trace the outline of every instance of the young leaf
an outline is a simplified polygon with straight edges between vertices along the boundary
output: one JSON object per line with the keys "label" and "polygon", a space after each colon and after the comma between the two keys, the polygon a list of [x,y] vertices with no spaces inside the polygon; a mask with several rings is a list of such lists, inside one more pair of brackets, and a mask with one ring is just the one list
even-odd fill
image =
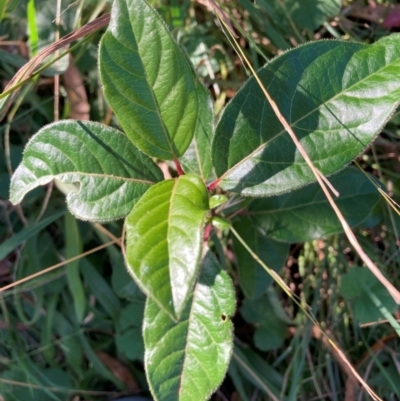
{"label": "young leaf", "polygon": [[234,314],[235,304],[235,294],[230,278],[220,267],[211,252],[207,251],[203,260],[201,274],[192,296],[185,308],[178,322],[173,322],[170,318],[150,297],[147,301],[143,329],[145,348],[145,363],[147,376],[154,398],[158,401],[206,401],[221,382],[226,372],[232,352],[233,327],[229,317]]}
{"label": "young leaf", "polygon": [[214,109],[212,99],[209,91],[198,81],[196,81],[196,86],[199,104],[199,112],[193,139],[185,154],[179,159],[185,171],[191,173],[199,175],[206,182],[209,178],[212,172],[211,149],[211,145],[214,134]]}
{"label": "young leaf", "polygon": [[[289,194],[262,199],[254,199],[249,205],[247,218],[251,221],[254,226],[259,227],[266,236],[276,240],[291,243],[308,241],[317,238],[342,232],[342,227],[335,214],[318,184],[315,183],[304,188],[294,191]],[[340,194],[336,201],[337,204],[350,226],[355,226],[361,224],[375,207],[379,200],[379,193],[369,179],[356,168],[350,167],[331,177],[330,181]]]}
{"label": "young leaf", "polygon": [[[324,174],[330,174],[340,169],[362,152],[379,132],[399,103],[400,95],[400,35],[394,34],[371,45],[336,41],[325,41],[309,43],[283,54],[257,72],[265,87],[277,104],[282,114],[291,126],[317,168]],[[213,145],[213,163],[223,189],[253,196],[274,195],[289,191],[314,181],[315,177],[276,117],[259,86],[252,76],[228,105],[217,127]]]}
{"label": "young leaf", "polygon": [[174,319],[179,317],[192,290],[197,273],[201,254],[201,248],[203,240],[203,227],[206,214],[209,208],[207,188],[198,176],[188,174],[181,176],[176,180],[166,180],[150,188],[136,205],[126,219],[127,249],[126,257],[129,270],[143,291],[149,296]]}
{"label": "young leaf", "polygon": [[15,204],[21,202],[25,194],[38,186],[47,184],[56,178],[65,183],[80,183],[79,192],[72,192],[67,195],[67,200],[70,211],[76,216],[85,220],[94,220],[101,221],[121,218],[128,214],[136,202],[151,185],[163,179],[161,171],[153,161],[134,147],[125,135],[114,129],[93,122],[66,120],[51,124],[43,128],[30,140],[25,149],[23,160],[12,178],[10,192],[10,199]]}
{"label": "young leaf", "polygon": [[106,98],[110,104],[129,138],[138,148],[151,156],[168,160],[181,157],[191,142],[196,125],[198,102],[192,71],[181,49],[173,39],[161,18],[153,8],[144,0],[116,0],[113,5],[110,24],[100,44],[100,72]]}
{"label": "young leaf", "polygon": [[[263,231],[258,228],[248,216],[240,216],[235,222],[234,227],[239,234],[249,246],[268,267],[278,272],[282,269],[286,260],[289,249],[289,244],[279,242],[267,237]],[[237,263],[237,267],[239,275],[239,283],[246,297],[252,299],[258,298],[264,294],[266,290],[273,282],[272,278],[259,263],[255,261],[249,253],[235,236],[233,236],[233,242]]]}

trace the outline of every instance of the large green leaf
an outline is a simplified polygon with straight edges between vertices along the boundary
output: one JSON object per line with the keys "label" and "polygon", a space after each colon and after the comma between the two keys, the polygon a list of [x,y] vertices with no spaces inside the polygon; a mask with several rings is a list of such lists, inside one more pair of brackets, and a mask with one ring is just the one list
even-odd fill
{"label": "large green leaf", "polygon": [[151,185],[163,179],[161,171],[150,158],[138,151],[122,133],[106,126],[91,122],[65,120],[45,126],[30,140],[25,149],[23,160],[12,178],[10,192],[10,199],[15,204],[21,202],[26,193],[39,186],[47,184],[56,178],[65,183],[79,183],[80,187],[77,192],[70,192],[67,196],[67,200],[70,211],[79,218],[86,220],[108,220],[121,218],[128,214],[136,202]]}
{"label": "large green leaf", "polygon": [[129,270],[145,293],[149,296],[174,319],[179,317],[193,288],[194,282],[197,275],[203,238],[203,228],[206,214],[208,210],[208,194],[205,185],[198,176],[187,174],[175,180],[166,180],[151,187],[135,206],[126,219],[127,249],[126,257]]}
{"label": "large green leaf", "polygon": [[[395,34],[384,38],[372,45],[334,41],[325,41],[310,43],[292,50],[277,58],[258,72],[259,76],[280,110],[299,138],[317,168],[325,174],[330,174],[342,168],[364,150],[377,134],[398,105],[400,97],[400,34]],[[276,195],[313,182],[315,178],[289,136],[282,127],[254,78],[250,78],[226,108],[217,128],[213,144],[213,163],[224,189],[252,196]]]}
{"label": "large green leaf", "polygon": [[194,79],[190,66],[181,49],[173,39],[161,18],[145,0],[115,0],[112,9],[110,25],[100,44],[100,72],[106,98],[110,104],[128,136],[137,147],[149,155],[163,159],[171,159],[180,157],[190,144],[196,126],[198,102]]}
{"label": "large green leaf", "polygon": [[180,158],[180,162],[186,172],[197,174],[205,181],[209,178],[212,170],[211,151],[211,145],[214,134],[214,118],[215,120],[213,102],[210,93],[198,80],[196,85],[199,103],[199,112],[194,137],[189,147],[186,151],[184,155]]}
{"label": "large green leaf", "polygon": [[[248,216],[240,216],[235,220],[234,227],[240,236],[247,244],[268,267],[278,272],[282,269],[286,260],[289,249],[289,244],[279,242],[267,237],[263,231],[258,228]],[[239,275],[239,283],[246,297],[252,299],[258,298],[264,294],[266,290],[272,283],[273,279],[264,269],[249,253],[234,235],[233,242],[237,263],[237,267]]]}
{"label": "large green leaf", "polygon": [[219,266],[214,255],[208,250],[203,260],[201,274],[192,297],[186,306],[179,321],[175,323],[170,318],[150,297],[147,301],[143,328],[145,347],[145,363],[147,376],[153,395],[157,401],[206,401],[221,382],[226,372],[232,352],[233,327],[229,317],[233,315],[235,308],[235,294],[230,278]]}
{"label": "large green leaf", "polygon": [[[306,187],[288,194],[262,199],[255,199],[249,205],[247,218],[267,236],[276,240],[290,243],[307,241],[313,239],[342,232],[343,228],[337,217],[318,184],[315,183]],[[340,194],[335,201],[350,226],[355,226],[362,223],[374,208],[379,200],[379,193],[369,179],[361,172],[355,168],[350,167],[331,177],[330,181]]]}

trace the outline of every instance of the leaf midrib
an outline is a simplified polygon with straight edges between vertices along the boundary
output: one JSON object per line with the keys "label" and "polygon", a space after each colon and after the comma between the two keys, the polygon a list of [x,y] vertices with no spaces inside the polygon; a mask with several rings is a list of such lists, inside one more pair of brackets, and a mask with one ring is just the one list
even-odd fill
{"label": "leaf midrib", "polygon": [[[395,60],[391,60],[391,62],[380,69],[376,70],[373,74],[371,74],[349,87],[345,90],[337,94],[325,102],[321,104],[317,107],[310,111],[299,119],[294,122],[289,123],[290,127],[294,127],[294,126],[302,121],[310,115],[316,111],[320,109],[327,104],[331,102],[348,91],[353,90],[355,87],[376,74],[381,72],[387,68],[400,59],[398,56]],[[225,176],[229,175],[231,171],[233,171],[248,160],[252,158],[252,156],[267,146],[271,141],[275,140],[287,131],[284,129],[279,132],[272,138],[261,145],[252,152],[247,156],[230,168],[223,174],[217,179],[223,180]],[[305,69],[302,75],[303,77],[305,72],[318,58]],[[353,54],[352,58],[360,51],[366,49],[361,49]],[[371,46],[376,46],[375,44]],[[275,71],[274,77],[276,73]],[[291,113],[292,107],[290,111]]]}
{"label": "leaf midrib", "polygon": [[36,180],[38,180],[46,178],[57,178],[63,175],[71,175],[76,174],[81,175],[85,177],[94,177],[107,178],[113,180],[128,182],[135,182],[150,185],[156,184],[156,182],[155,182],[144,180],[133,178],[118,176],[105,174],[93,173],[87,173],[76,171],[78,172],[64,172],[56,174],[46,175],[38,177],[36,175]]}
{"label": "leaf midrib", "polygon": [[[159,105],[155,97],[153,87],[150,85],[146,69],[143,64],[142,59],[141,50],[139,44],[139,42],[136,37],[134,28],[130,17],[129,20],[132,29],[132,33],[135,38],[138,47],[137,51],[139,55],[139,60],[142,66],[144,73],[146,82],[150,90],[154,103],[156,107],[156,112],[163,130],[164,135],[169,146],[172,157],[176,157],[171,141],[168,131],[165,125],[161,115],[161,110],[159,109]],[[157,20],[162,23],[161,19],[155,11],[150,5],[146,3],[146,7],[148,7],[155,17],[159,19]],[[129,8],[127,8],[128,13],[130,16]],[[156,82],[158,78],[158,73],[157,75]]]}

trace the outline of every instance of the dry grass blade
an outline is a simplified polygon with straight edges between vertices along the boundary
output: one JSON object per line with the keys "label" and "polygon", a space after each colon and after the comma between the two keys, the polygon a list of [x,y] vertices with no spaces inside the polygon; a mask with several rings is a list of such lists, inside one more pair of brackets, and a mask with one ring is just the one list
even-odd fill
{"label": "dry grass blade", "polygon": [[304,307],[302,303],[277,273],[266,265],[240,236],[234,228],[230,227],[231,232],[232,232],[250,254],[254,260],[260,264],[265,269],[267,273],[271,275],[278,284],[293,302],[300,308],[310,321],[312,321],[320,334],[324,337],[325,344],[330,345],[334,351],[334,356],[337,361],[340,361],[341,368],[347,373],[348,377],[352,377],[353,383],[355,379],[361,384],[374,401],[382,401],[382,399],[378,397],[356,370],[349,361],[341,349],[329,336],[322,328],[316,318],[312,315],[311,308],[307,305]]}
{"label": "dry grass blade", "polygon": [[7,111],[7,110],[18,91],[18,84],[23,80],[29,77],[35,69],[44,59],[59,50],[73,42],[94,32],[108,25],[110,18],[110,14],[105,14],[94,21],[89,23],[65,36],[53,44],[45,48],[20,69],[10,81],[5,88],[1,97],[5,97],[7,93],[13,92],[9,99],[7,99],[6,104],[0,112],[0,121],[2,120]]}
{"label": "dry grass blade", "polygon": [[[275,114],[285,129],[289,134],[294,143],[313,173],[339,220],[350,243],[365,264],[375,276],[386,288],[397,304],[400,304],[400,293],[386,278],[379,269],[364,251],[340,210],[334,201],[325,183],[327,180],[314,165],[298,138],[289,124],[281,113],[276,103],[271,97],[261,81],[259,77],[234,37],[231,34],[229,40],[233,42],[235,50],[240,58],[244,60],[257,82],[271,106]],[[219,15],[219,8],[213,8],[221,24],[230,35],[231,32],[229,26],[227,26],[223,17]]]}
{"label": "dry grass blade", "polygon": [[96,252],[109,246],[115,243],[119,243],[121,240],[117,238],[116,239],[104,244],[83,253],[67,260],[65,260],[57,264],[45,269],[31,275],[15,282],[0,288],[0,293],[15,287],[23,283],[47,273],[74,261]]}
{"label": "dry grass blade", "polygon": [[120,393],[116,392],[100,391],[85,390],[79,389],[72,389],[52,387],[44,387],[41,385],[37,385],[32,383],[28,383],[22,382],[1,378],[0,379],[0,383],[9,384],[7,385],[14,386],[41,389],[41,390],[45,389],[52,392],[58,392],[72,394],[80,394],[90,396],[107,396],[111,397],[116,396]]}

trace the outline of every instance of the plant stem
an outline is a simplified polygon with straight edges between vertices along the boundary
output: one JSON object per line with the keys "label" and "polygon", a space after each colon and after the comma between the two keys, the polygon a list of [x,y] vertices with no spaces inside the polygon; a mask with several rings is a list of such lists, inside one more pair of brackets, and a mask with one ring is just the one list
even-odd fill
{"label": "plant stem", "polygon": [[174,163],[177,170],[179,176],[181,176],[185,174],[183,170],[181,165],[180,164],[178,159],[174,158]]}

